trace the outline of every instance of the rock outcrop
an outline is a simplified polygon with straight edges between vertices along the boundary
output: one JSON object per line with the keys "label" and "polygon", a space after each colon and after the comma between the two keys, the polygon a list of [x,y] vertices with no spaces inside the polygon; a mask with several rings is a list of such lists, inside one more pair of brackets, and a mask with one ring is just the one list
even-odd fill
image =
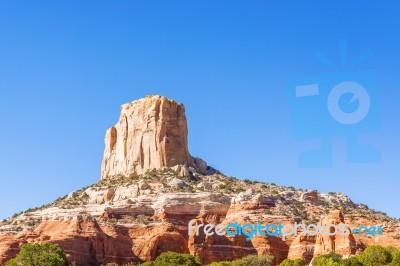
{"label": "rock outcrop", "polygon": [[298,234],[291,244],[289,249],[288,256],[289,259],[296,259],[300,258],[301,259],[307,264],[312,260],[314,256],[315,244],[315,236],[306,235],[300,234]]}
{"label": "rock outcrop", "polygon": [[[286,258],[302,258],[307,264],[316,256],[333,251],[345,256],[356,254],[369,245],[376,245],[400,247],[400,222],[382,213],[369,209],[366,205],[353,203],[346,195],[339,193],[322,194],[317,191],[307,191],[265,183],[228,177],[210,168],[204,161],[189,154],[187,140],[188,129],[183,105],[161,96],[150,96],[122,106],[119,122],[106,133],[106,145],[102,167],[102,179],[96,183],[67,195],[39,208],[33,208],[0,222],[0,266],[16,255],[23,243],[55,242],[65,250],[69,264],[88,265],[136,263],[153,260],[165,250],[198,255],[204,265],[217,261],[233,260],[252,254],[273,254],[276,265]],[[297,223],[309,224],[319,222],[323,225],[345,223],[354,228],[364,225],[381,225],[386,235],[373,237],[360,234],[344,236],[303,235],[300,231],[287,237],[256,235],[248,241],[243,233],[234,236],[224,235],[188,234],[188,224],[191,219],[203,224],[228,224],[236,222],[240,224],[280,224],[285,225]],[[338,208],[346,212],[346,217],[340,212]]]}
{"label": "rock outcrop", "polygon": [[305,235],[302,233],[298,234],[291,244],[289,249],[288,258],[293,259],[300,258],[304,260],[307,264],[311,262],[313,258],[319,256],[333,252],[341,255],[346,258],[352,255],[356,254],[357,248],[356,240],[349,227],[342,227],[350,231],[350,235],[341,235],[342,232],[332,235],[327,234],[332,232],[332,225],[337,226],[346,223],[343,215],[339,210],[335,210],[322,219],[319,224],[330,229],[330,232],[324,231],[324,236],[319,232],[316,236],[310,235]]}
{"label": "rock outcrop", "polygon": [[[353,234],[345,235],[340,234],[342,233],[337,233],[334,235],[329,235],[328,232],[325,235],[317,234],[316,239],[316,243],[314,252],[314,256],[318,256],[332,252],[348,257],[353,254],[355,254],[356,248],[356,242]],[[339,210],[335,210],[327,216],[322,219],[321,224],[323,226],[333,225],[337,226],[340,224],[345,224],[344,216]],[[334,230],[331,226],[329,230]],[[346,229],[352,232],[350,228]]]}
{"label": "rock outcrop", "polygon": [[307,191],[302,194],[301,199],[303,201],[317,202],[318,200],[318,192],[314,190],[310,191]]}
{"label": "rock outcrop", "polygon": [[130,176],[144,173],[148,170],[157,169],[179,165],[186,165],[191,166],[200,173],[205,174],[207,170],[207,166],[205,162],[198,158],[194,158],[190,155],[188,147],[188,131],[187,122],[185,114],[185,108],[182,104],[158,95],[143,98],[121,106],[121,113],[117,124],[110,128],[106,131],[104,155],[101,168],[101,178],[120,175],[125,176]]}
{"label": "rock outcrop", "polygon": [[[326,210],[335,208],[328,196],[317,192],[321,203],[301,202],[303,191],[267,184],[246,182],[219,174],[207,175],[197,175],[197,180],[193,180],[189,177],[179,176],[175,166],[132,178],[120,177],[103,179],[97,183],[72,193],[44,207],[30,210],[13,218],[0,222],[0,265],[15,256],[24,242],[51,242],[59,244],[66,252],[69,263],[75,262],[79,265],[116,263],[120,264],[132,262],[137,263],[154,259],[164,251],[173,251],[198,255],[205,265],[214,261],[222,261],[236,259],[252,254],[273,254],[277,266],[285,258],[301,258],[308,263],[313,257],[334,251],[345,256],[356,254],[369,245],[378,245],[400,247],[399,234],[400,222],[356,204],[346,205],[346,213],[353,221],[347,220],[339,210],[326,215]],[[248,242],[243,235],[230,236],[206,235],[202,232],[198,235],[188,234],[188,222],[194,219],[203,224],[226,224],[238,222],[240,224],[279,224],[308,223],[310,218],[323,225],[348,223],[352,229],[362,225],[381,225],[386,235],[373,237],[363,235],[335,236],[303,236],[300,228],[297,235],[288,236],[284,239],[279,236],[255,236]],[[217,188],[209,183],[218,184]]]}

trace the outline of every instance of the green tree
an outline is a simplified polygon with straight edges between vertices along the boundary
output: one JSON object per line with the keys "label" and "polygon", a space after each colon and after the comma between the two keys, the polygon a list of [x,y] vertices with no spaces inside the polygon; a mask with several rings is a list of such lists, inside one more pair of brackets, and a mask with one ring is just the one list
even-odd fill
{"label": "green tree", "polygon": [[226,261],[223,261],[219,262],[214,262],[208,265],[211,266],[232,266],[232,262]]}
{"label": "green tree", "polygon": [[238,260],[232,261],[232,266],[270,266],[274,265],[274,258],[272,255],[266,254],[268,255],[260,255],[262,256],[254,255],[250,255]]}
{"label": "green tree", "polygon": [[388,265],[390,266],[396,266],[400,265],[400,251],[398,251],[394,253],[393,256],[392,262]]}
{"label": "green tree", "polygon": [[391,257],[392,259],[396,253],[400,251],[400,250],[392,246],[387,247],[385,249],[390,253]]}
{"label": "green tree", "polygon": [[362,264],[366,266],[378,266],[385,265],[391,262],[392,258],[392,256],[390,252],[383,247],[379,246],[369,246],[359,255],[359,259]]}
{"label": "green tree", "polygon": [[66,264],[66,260],[64,252],[57,244],[48,243],[38,244],[23,244],[20,251],[16,257],[5,264],[7,266],[63,266]]}
{"label": "green tree", "polygon": [[[155,263],[150,261],[148,262],[141,263],[138,265],[143,266],[153,266],[154,264]],[[134,264],[130,265],[126,265],[129,266],[133,266]]]}
{"label": "green tree", "polygon": [[341,260],[343,261],[339,264],[342,266],[363,266],[363,264],[359,261],[359,257],[357,256],[353,256],[347,259]]}
{"label": "green tree", "polygon": [[342,258],[340,255],[333,252],[331,252],[331,253],[320,256],[313,259],[312,264],[314,266],[341,266]]}
{"label": "green tree", "polygon": [[151,262],[147,262],[140,265],[153,266],[178,266],[176,265],[183,266],[201,266],[200,259],[197,257],[193,256],[189,254],[182,254],[174,252],[165,252],[158,256],[155,261]]}
{"label": "green tree", "polygon": [[299,259],[292,260],[290,259],[286,259],[282,261],[279,265],[280,266],[304,266],[305,264],[303,260]]}
{"label": "green tree", "polygon": [[237,260],[231,261],[214,262],[209,265],[210,266],[268,266],[275,265],[274,262],[274,258],[271,254],[267,254],[265,255],[260,255],[262,256],[254,255],[250,255]]}

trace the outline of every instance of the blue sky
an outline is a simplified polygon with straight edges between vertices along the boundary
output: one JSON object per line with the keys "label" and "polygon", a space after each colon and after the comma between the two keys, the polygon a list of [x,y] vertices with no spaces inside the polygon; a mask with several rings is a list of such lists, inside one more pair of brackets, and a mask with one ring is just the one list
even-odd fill
{"label": "blue sky", "polygon": [[[122,1],[116,2],[104,1],[0,1],[0,109],[1,129],[0,176],[2,192],[0,196],[0,219],[29,208],[40,205],[99,180],[105,130],[118,120],[120,105],[148,94],[161,94],[185,103],[189,127],[189,143],[191,153],[204,159],[211,165],[229,175],[326,192],[339,191],[348,194],[352,199],[400,218],[398,190],[400,183],[400,127],[398,122],[400,69],[399,46],[400,3],[394,1],[361,3],[337,0],[331,5],[317,1],[291,1],[271,3],[264,1]],[[318,146],[318,140],[296,141],[294,137],[287,80],[330,75],[344,70],[332,69],[315,59],[316,52],[321,51],[335,64],[339,64],[338,39],[348,39],[348,62],[353,62],[367,49],[371,49],[373,57],[358,66],[356,70],[373,69],[376,73],[376,86],[378,93],[373,102],[380,107],[380,126],[375,132],[362,132],[359,140],[379,148],[383,159],[377,164],[352,164],[346,162],[346,137],[338,136],[333,139],[332,168],[303,168],[298,165],[298,156],[303,151]],[[332,129],[328,127],[321,134],[329,134]],[[317,123],[321,111],[315,110]]]}

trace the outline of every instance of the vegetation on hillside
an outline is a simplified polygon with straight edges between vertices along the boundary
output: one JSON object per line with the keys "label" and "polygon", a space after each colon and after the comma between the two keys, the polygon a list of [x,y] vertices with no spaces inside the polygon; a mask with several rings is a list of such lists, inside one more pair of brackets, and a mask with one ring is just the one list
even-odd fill
{"label": "vegetation on hillside", "polygon": [[385,248],[380,246],[369,246],[361,254],[347,258],[343,259],[340,255],[333,253],[328,254],[314,258],[312,262],[314,266],[380,266],[384,265],[393,266],[400,266],[400,250],[392,247]]}
{"label": "vegetation on hillside", "polygon": [[[33,229],[41,223],[42,217],[40,211],[50,208],[72,209],[81,207],[93,200],[90,195],[94,193],[106,193],[111,190],[115,190],[119,187],[135,186],[141,182],[147,182],[154,185],[145,193],[156,196],[165,193],[199,193],[206,192],[213,193],[222,197],[226,196],[228,201],[239,194],[251,190],[252,195],[260,195],[275,203],[274,206],[264,206],[264,215],[290,217],[297,221],[306,224],[317,223],[321,217],[336,209],[340,210],[345,216],[348,224],[360,218],[366,218],[370,220],[385,222],[397,222],[384,213],[369,209],[365,204],[354,204],[345,194],[332,192],[326,194],[320,193],[318,201],[314,202],[303,200],[301,197],[306,191],[292,187],[279,186],[273,183],[254,181],[247,179],[241,180],[234,177],[228,177],[218,172],[207,176],[201,175],[191,171],[189,176],[183,177],[172,168],[158,169],[153,169],[142,175],[123,176],[119,175],[106,178],[92,185],[73,192],[38,208],[31,208],[23,212],[17,213],[11,217],[0,222],[0,232],[16,233],[25,229]],[[155,217],[151,217],[146,214],[133,214],[132,217],[126,217],[122,220],[111,219],[105,223],[120,224],[136,222],[143,224],[159,222]],[[169,182],[173,179],[177,179],[185,184],[184,186],[174,186]],[[98,203],[112,206],[115,202],[111,200]],[[400,233],[396,236],[400,239]]]}
{"label": "vegetation on hillside", "polygon": [[215,262],[210,264],[209,266],[270,266],[274,265],[274,257],[268,254],[266,255],[259,256],[255,255],[250,255],[238,260],[231,261]]}
{"label": "vegetation on hillside", "polygon": [[[380,246],[371,246],[366,248],[363,252],[358,255],[352,256],[349,258],[344,258],[340,255],[335,253],[330,253],[314,258],[312,262],[313,266],[381,266],[385,265],[390,266],[400,266],[400,250],[392,247],[385,248]],[[28,244],[23,245],[17,256],[13,259],[8,261],[4,266],[66,266],[66,258],[63,250],[56,244],[49,243],[37,244]],[[131,266],[135,265],[148,266],[200,266],[201,264],[199,257],[188,254],[184,254],[173,252],[164,252],[153,261],[146,262],[139,264],[124,264],[124,266]],[[213,262],[208,266],[271,266],[275,265],[274,258],[271,254],[259,255],[250,255],[237,260],[229,261]],[[292,259],[285,259],[278,266],[305,266],[304,261],[300,259],[290,260]],[[111,263],[105,265],[109,266],[118,264]]]}
{"label": "vegetation on hillside", "polygon": [[29,243],[22,245],[21,250],[15,258],[8,261],[4,266],[62,266],[66,265],[66,258],[63,249],[56,244],[49,243],[37,244],[32,244]]}

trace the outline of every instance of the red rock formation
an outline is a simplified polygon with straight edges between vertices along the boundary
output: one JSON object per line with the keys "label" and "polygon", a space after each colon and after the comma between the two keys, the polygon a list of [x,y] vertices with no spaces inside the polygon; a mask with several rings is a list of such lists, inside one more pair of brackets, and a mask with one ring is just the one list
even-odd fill
{"label": "red rock formation", "polygon": [[107,130],[105,140],[105,148],[102,166],[102,179],[108,176],[121,175],[126,176],[143,173],[147,170],[155,168],[158,169],[164,166],[174,166],[180,164],[190,164],[192,160],[188,150],[187,141],[188,132],[184,106],[166,98],[161,96],[150,96],[128,104],[122,105],[120,118],[116,125]]}
{"label": "red rock formation", "polygon": [[104,155],[101,168],[101,174],[102,178],[119,175],[128,176],[144,173],[149,170],[186,164],[194,167],[200,173],[204,173],[208,170],[205,162],[198,158],[194,158],[189,154],[188,145],[188,133],[187,122],[185,114],[185,108],[182,104],[158,95],[143,98],[121,106],[121,112],[119,120],[116,125],[107,130],[105,138],[105,146]]}
{"label": "red rock formation", "polygon": [[288,258],[291,259],[295,259],[299,258],[303,260],[307,264],[311,261],[314,256],[315,244],[315,236],[306,236],[302,234],[298,234],[291,244],[290,247],[288,254]]}
{"label": "red rock formation", "polygon": [[166,225],[162,226],[139,226],[127,227],[114,225],[101,227],[94,218],[87,217],[64,221],[43,221],[40,226],[32,232],[23,232],[16,236],[6,236],[0,237],[0,264],[13,257],[18,253],[21,245],[25,243],[46,242],[58,243],[64,250],[67,256],[68,262],[75,262],[80,265],[94,264],[98,262],[106,262],[122,263],[137,262],[149,260],[153,260],[164,251],[173,251],[183,253],[188,253],[188,248],[187,239],[180,233],[176,231],[174,227]]}
{"label": "red rock formation", "polygon": [[[98,263],[123,263],[153,260],[164,251],[174,251],[184,253],[189,253],[199,256],[205,264],[215,261],[233,260],[251,254],[262,254],[271,253],[275,258],[277,263],[288,257],[292,259],[301,258],[308,262],[315,256],[328,253],[334,251],[345,256],[356,253],[356,242],[353,235],[345,236],[325,236],[317,235],[316,237],[304,236],[299,232],[297,237],[288,237],[284,242],[280,237],[264,236],[257,236],[247,242],[244,236],[205,236],[201,230],[198,236],[194,235],[188,236],[187,224],[194,216],[200,223],[226,224],[236,220],[240,223],[257,223],[256,213],[263,210],[241,208],[241,213],[232,213],[227,216],[222,213],[228,214],[228,206],[219,203],[214,205],[206,204],[210,207],[199,208],[193,203],[193,199],[186,199],[192,201],[192,208],[187,208],[188,204],[183,204],[172,211],[171,206],[165,209],[168,214],[157,213],[158,217],[165,217],[163,222],[151,223],[147,225],[141,224],[112,224],[100,221],[109,219],[124,218],[129,209],[117,209],[113,211],[109,208],[102,214],[95,218],[89,215],[82,215],[72,219],[64,219],[44,220],[34,231],[24,231],[16,235],[6,235],[0,236],[0,264],[15,256],[23,243],[30,242],[51,242],[58,243],[65,251],[69,262],[75,261],[79,264]],[[323,225],[344,223],[344,217],[339,211],[335,211],[321,220]],[[283,224],[295,222],[281,217],[271,218],[262,221],[263,224],[283,222]],[[385,236],[389,244],[400,247],[400,243],[389,236]],[[370,238],[360,236],[359,240],[369,244],[374,244]],[[181,220],[177,220],[178,211],[181,213]],[[218,198],[211,197],[214,201]],[[248,217],[245,221],[242,217]],[[142,210],[150,209],[147,207]]]}
{"label": "red rock formation", "polygon": [[[332,252],[348,257],[356,252],[356,242],[354,237],[351,233],[348,235],[342,235],[338,233],[334,235],[330,235],[326,233],[325,235],[317,234],[315,248],[314,252],[314,256],[318,256],[324,254]],[[321,226],[345,224],[345,223],[343,214],[338,210],[336,210],[321,220]],[[334,230],[331,226],[330,231]],[[351,232],[349,227],[346,228]]]}
{"label": "red rock formation", "polygon": [[[0,223],[0,265],[15,256],[24,242],[57,242],[65,251],[68,261],[84,265],[98,263],[123,263],[153,260],[164,251],[175,251],[199,256],[204,264],[212,262],[237,259],[250,254],[261,254],[272,253],[277,264],[286,258],[301,258],[308,262],[315,256],[333,251],[346,256],[353,254],[368,245],[379,244],[400,247],[399,235],[400,223],[387,217],[378,220],[357,216],[354,223],[372,225],[379,221],[385,229],[386,235],[372,238],[352,235],[344,236],[290,236],[283,240],[278,236],[256,236],[248,242],[245,236],[206,236],[202,233],[189,236],[187,225],[190,220],[195,219],[204,224],[227,224],[233,222],[255,224],[260,221],[264,224],[281,222],[287,224],[318,217],[328,208],[332,198],[357,215],[357,206],[345,195],[322,195],[316,191],[303,191],[253,182],[246,182],[216,173],[212,175],[201,175],[210,172],[204,161],[190,156],[187,144],[187,124],[183,105],[161,96],[150,96],[122,106],[119,122],[107,131],[101,181],[54,202],[45,207],[30,211]],[[322,219],[322,225],[345,223],[344,217],[338,210]],[[163,170],[139,177],[135,175],[154,168]]]}

